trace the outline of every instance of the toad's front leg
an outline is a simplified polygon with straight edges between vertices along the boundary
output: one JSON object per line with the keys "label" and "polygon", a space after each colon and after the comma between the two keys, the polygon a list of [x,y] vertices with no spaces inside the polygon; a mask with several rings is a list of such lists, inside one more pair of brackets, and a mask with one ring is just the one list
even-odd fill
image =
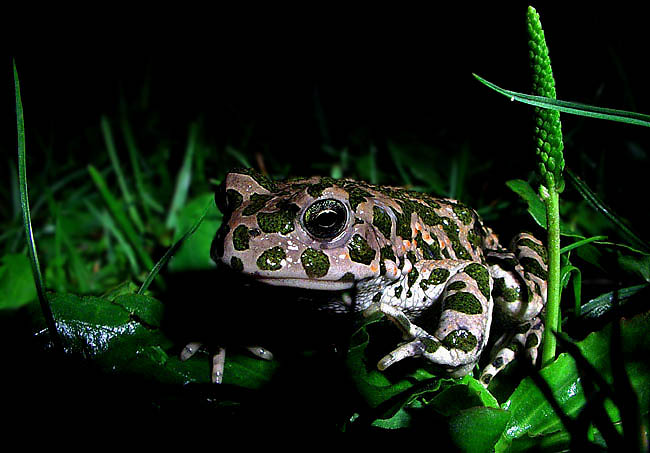
{"label": "toad's front leg", "polygon": [[432,362],[446,367],[453,376],[462,376],[469,373],[478,360],[487,340],[490,327],[493,304],[491,296],[492,280],[487,268],[480,263],[468,261],[457,261],[452,264],[447,260],[443,269],[440,261],[421,261],[414,267],[418,272],[418,277],[411,287],[412,297],[428,298],[426,305],[432,305],[433,301],[438,300],[442,303],[440,318],[436,330],[431,334],[412,322],[413,317],[394,300],[380,301],[365,311],[366,315],[379,311],[383,313],[401,330],[406,341],[379,361],[378,368],[382,370],[407,357],[423,357]]}

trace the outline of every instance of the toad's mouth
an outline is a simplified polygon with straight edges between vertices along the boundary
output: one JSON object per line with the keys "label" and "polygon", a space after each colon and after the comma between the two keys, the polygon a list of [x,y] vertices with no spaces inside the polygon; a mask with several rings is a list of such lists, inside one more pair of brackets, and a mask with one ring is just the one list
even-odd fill
{"label": "toad's mouth", "polygon": [[280,286],[300,288],[330,291],[338,291],[352,288],[354,286],[354,282],[348,282],[337,280],[319,280],[283,277],[279,278],[275,278],[257,277],[256,280],[262,283],[275,286]]}

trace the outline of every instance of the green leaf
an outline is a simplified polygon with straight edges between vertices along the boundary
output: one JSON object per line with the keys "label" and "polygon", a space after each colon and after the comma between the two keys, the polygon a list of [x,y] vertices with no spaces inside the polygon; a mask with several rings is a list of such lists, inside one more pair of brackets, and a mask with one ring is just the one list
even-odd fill
{"label": "green leaf", "polygon": [[28,258],[23,254],[8,254],[0,257],[0,309],[14,309],[23,306],[36,299],[37,295],[30,263]]}
{"label": "green leaf", "polygon": [[615,303],[619,306],[623,306],[628,300],[644,289],[648,288],[648,284],[642,284],[620,289],[620,290],[604,293],[592,299],[581,307],[581,316],[586,319],[597,319],[603,317],[606,313],[610,311],[615,307]]}
{"label": "green leaf", "polygon": [[511,415],[508,411],[496,408],[488,407],[474,407],[462,411],[450,419],[449,426],[450,434],[453,441],[460,451],[467,452],[490,452],[494,451],[494,447],[508,423],[510,419]]}
{"label": "green leaf", "polygon": [[[528,211],[539,226],[545,229],[547,224],[546,215],[546,206],[537,193],[530,185],[527,181],[517,179],[506,181],[506,184],[510,189],[521,197],[528,204]],[[577,237],[581,238],[583,237],[571,232],[571,228],[561,221],[560,230],[563,236]]]}
{"label": "green leaf", "polygon": [[[210,247],[215,234],[221,222],[222,216],[214,204],[214,194],[210,192],[201,195],[193,199],[179,212],[174,235],[174,241],[180,240],[184,233],[191,229],[201,215],[206,215],[201,224],[191,236],[187,238],[180,248],[169,262],[169,271],[174,272],[193,270],[212,269],[215,265],[210,256]],[[206,213],[206,205],[209,207]]]}
{"label": "green leaf", "polygon": [[643,126],[650,127],[650,115],[627,111],[599,107],[582,103],[557,100],[552,98],[521,93],[504,89],[486,80],[475,74],[473,74],[476,79],[495,91],[507,97],[512,101],[516,101],[543,108],[581,116],[614,121]]}
{"label": "green leaf", "polygon": [[[211,360],[206,354],[200,352],[185,362],[181,361],[176,354],[168,355],[174,345],[160,329],[164,308],[161,302],[152,297],[129,293],[135,286],[128,284],[117,288],[106,297],[84,296],[62,293],[47,293],[67,353],[80,356],[95,363],[107,373],[134,375],[164,383],[181,384],[210,382]],[[235,354],[227,355],[223,383],[254,389],[259,388],[268,383],[278,365],[277,361],[269,361]]]}
{"label": "green leaf", "polygon": [[[532,379],[525,378],[502,407],[512,413],[512,418],[505,429],[501,440],[506,444],[525,436],[546,436],[563,430],[561,421]],[[650,345],[647,339],[647,332],[650,327],[650,316],[641,315],[623,322],[621,330],[625,363],[632,385],[640,398],[639,406],[647,410],[650,397],[646,384],[650,378],[650,369],[646,363],[646,358],[650,352]],[[556,361],[541,370],[540,374],[548,382],[557,401],[565,413],[572,417],[576,416],[586,403],[585,395],[581,383],[581,377],[571,356],[565,353],[560,355]],[[611,383],[610,350],[610,326],[602,330],[591,334],[584,340],[578,343],[581,352],[593,366],[601,372],[606,381]],[[606,408],[611,419],[615,422],[621,419],[616,407],[607,403]]]}
{"label": "green leaf", "polygon": [[[411,398],[416,390],[422,390],[416,384],[431,380],[434,376],[425,370],[417,369],[411,373],[393,377],[392,373],[379,371],[376,366],[377,360],[381,357],[375,357],[374,351],[369,350],[370,338],[369,330],[374,333],[383,328],[378,318],[369,320],[356,331],[352,338],[346,361],[350,374],[353,378],[355,386],[362,397],[371,408],[378,408],[383,405],[377,418],[391,418]],[[439,387],[439,383],[431,382],[433,386],[429,386],[425,390]],[[384,329],[391,326],[383,325]]]}
{"label": "green leaf", "polygon": [[506,184],[511,190],[519,195],[528,205],[528,211],[536,222],[540,227],[546,228],[546,207],[545,205],[535,190],[534,191],[528,182],[520,179],[506,181]]}

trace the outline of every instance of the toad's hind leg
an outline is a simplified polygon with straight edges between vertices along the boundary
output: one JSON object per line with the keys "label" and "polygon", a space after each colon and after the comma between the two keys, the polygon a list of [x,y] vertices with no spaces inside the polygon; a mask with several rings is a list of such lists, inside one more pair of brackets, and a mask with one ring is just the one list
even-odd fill
{"label": "toad's hind leg", "polygon": [[516,354],[523,350],[528,358],[535,363],[543,331],[543,323],[540,316],[546,302],[547,292],[547,257],[546,250],[541,242],[528,233],[521,233],[513,239],[511,246],[512,252],[501,250],[494,250],[487,252],[487,258],[490,265],[490,272],[494,279],[494,292],[495,311],[503,326],[510,326],[494,346],[490,362],[481,373],[480,380],[486,387],[494,376],[515,358]]}

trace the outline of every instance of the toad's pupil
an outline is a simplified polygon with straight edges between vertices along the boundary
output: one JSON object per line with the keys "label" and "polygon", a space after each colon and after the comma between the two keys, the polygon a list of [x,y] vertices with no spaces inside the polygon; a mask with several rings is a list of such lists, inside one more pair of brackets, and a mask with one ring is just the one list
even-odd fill
{"label": "toad's pupil", "polygon": [[325,210],[318,214],[317,219],[316,218],[318,225],[322,228],[331,228],[335,226],[340,221],[338,213],[332,210]]}

